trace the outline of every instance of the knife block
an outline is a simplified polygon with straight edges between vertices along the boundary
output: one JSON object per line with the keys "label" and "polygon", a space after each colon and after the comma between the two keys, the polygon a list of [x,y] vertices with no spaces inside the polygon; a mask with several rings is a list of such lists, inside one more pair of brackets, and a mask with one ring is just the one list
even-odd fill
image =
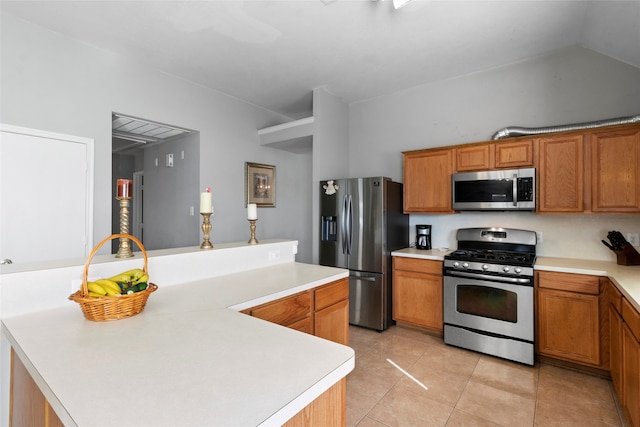
{"label": "knife block", "polygon": [[621,250],[613,250],[616,254],[617,258],[617,264],[620,265],[630,266],[631,265],[640,265],[640,254],[636,250],[630,243],[626,243]]}

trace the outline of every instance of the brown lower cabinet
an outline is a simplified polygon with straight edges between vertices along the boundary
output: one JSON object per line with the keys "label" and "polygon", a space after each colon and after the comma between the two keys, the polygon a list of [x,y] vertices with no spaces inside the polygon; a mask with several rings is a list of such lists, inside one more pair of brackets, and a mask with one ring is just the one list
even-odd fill
{"label": "brown lower cabinet", "polygon": [[537,277],[536,284],[537,304],[536,315],[537,335],[536,346],[539,354],[604,370],[608,370],[607,358],[601,352],[601,327],[605,320],[600,314],[600,281],[598,276],[540,271],[536,273]]}
{"label": "brown lower cabinet", "polygon": [[346,426],[346,378],[343,379],[331,387],[283,425],[283,427],[303,427],[316,426],[320,427],[329,426]]}
{"label": "brown lower cabinet", "polygon": [[345,278],[337,281],[251,308],[243,310],[243,313],[327,339],[348,346],[349,314],[348,298],[349,294],[349,280]]}
{"label": "brown lower cabinet", "polygon": [[27,426],[63,427],[63,424],[57,416],[23,364],[12,349],[11,354],[10,406],[10,426],[16,427]]}
{"label": "brown lower cabinet", "polygon": [[613,284],[609,283],[610,299],[609,313],[610,317],[611,374],[614,388],[632,426],[639,427],[640,423],[640,313],[634,309],[625,297],[620,294]]}
{"label": "brown lower cabinet", "polygon": [[395,256],[393,260],[393,319],[397,322],[428,329],[441,335],[443,331],[443,288],[442,261],[403,257]]}

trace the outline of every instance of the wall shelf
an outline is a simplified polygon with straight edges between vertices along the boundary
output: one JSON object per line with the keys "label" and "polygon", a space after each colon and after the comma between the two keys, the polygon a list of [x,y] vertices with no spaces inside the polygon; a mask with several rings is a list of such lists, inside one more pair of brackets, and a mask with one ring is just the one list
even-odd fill
{"label": "wall shelf", "polygon": [[314,129],[314,116],[305,118],[282,124],[264,128],[257,131],[260,139],[260,145],[266,146],[296,153],[303,153],[310,152],[312,148],[313,135]]}

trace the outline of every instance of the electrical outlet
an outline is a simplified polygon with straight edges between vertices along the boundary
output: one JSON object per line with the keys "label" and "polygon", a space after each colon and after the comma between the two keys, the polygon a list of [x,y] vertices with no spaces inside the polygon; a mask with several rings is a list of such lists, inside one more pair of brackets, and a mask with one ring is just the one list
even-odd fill
{"label": "electrical outlet", "polygon": [[190,206],[189,210],[190,212],[190,216],[194,216],[194,206]]}
{"label": "electrical outlet", "polygon": [[626,240],[633,246],[640,246],[640,233],[627,233]]}
{"label": "electrical outlet", "polygon": [[174,159],[173,154],[167,154],[166,157],[166,167],[173,167],[173,163]]}
{"label": "electrical outlet", "polygon": [[537,239],[537,243],[542,243],[544,240],[543,236],[543,232],[536,232]]}

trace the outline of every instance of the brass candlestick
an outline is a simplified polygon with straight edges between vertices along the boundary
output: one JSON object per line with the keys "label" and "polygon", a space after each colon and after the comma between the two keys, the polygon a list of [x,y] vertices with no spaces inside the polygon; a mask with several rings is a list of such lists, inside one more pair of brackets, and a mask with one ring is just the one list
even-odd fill
{"label": "brass candlestick", "polygon": [[251,237],[249,241],[247,242],[250,244],[257,244],[260,242],[256,239],[255,235],[256,227],[256,223],[257,219],[251,219],[247,220],[250,222],[250,229]]}
{"label": "brass candlestick", "polygon": [[[130,197],[116,197],[120,202],[120,234],[129,234],[129,203]],[[124,258],[133,257],[134,255],[131,249],[130,242],[128,238],[122,238],[122,236],[119,240],[119,248],[117,254],[114,256],[117,258]]]}
{"label": "brass candlestick", "polygon": [[210,234],[212,227],[210,220],[211,213],[201,213],[202,217],[203,217],[202,230],[204,234],[204,239],[200,247],[202,249],[209,249],[213,248],[213,244],[210,241]]}

